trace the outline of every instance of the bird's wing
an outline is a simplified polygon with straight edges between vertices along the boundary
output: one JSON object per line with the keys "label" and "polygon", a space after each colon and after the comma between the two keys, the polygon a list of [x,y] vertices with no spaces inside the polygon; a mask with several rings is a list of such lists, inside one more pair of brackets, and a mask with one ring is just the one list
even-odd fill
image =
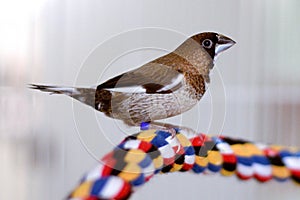
{"label": "bird's wing", "polygon": [[116,92],[137,93],[171,93],[179,88],[182,84],[184,80],[184,76],[182,72],[173,69],[169,66],[164,65],[159,63],[149,63],[137,69],[124,73],[109,80],[101,84],[97,88],[96,90],[103,89]]}

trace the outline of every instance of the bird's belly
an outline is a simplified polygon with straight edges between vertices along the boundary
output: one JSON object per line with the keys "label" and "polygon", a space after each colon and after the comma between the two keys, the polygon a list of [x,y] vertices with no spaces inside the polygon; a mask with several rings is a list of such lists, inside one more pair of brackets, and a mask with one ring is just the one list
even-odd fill
{"label": "bird's belly", "polygon": [[126,123],[132,125],[136,125],[142,122],[147,121],[152,121],[166,118],[178,115],[190,109],[197,103],[199,99],[195,94],[190,88],[183,88],[172,93],[166,94],[148,94],[144,93],[122,94],[114,94],[111,103],[112,112],[111,117],[123,120]]}

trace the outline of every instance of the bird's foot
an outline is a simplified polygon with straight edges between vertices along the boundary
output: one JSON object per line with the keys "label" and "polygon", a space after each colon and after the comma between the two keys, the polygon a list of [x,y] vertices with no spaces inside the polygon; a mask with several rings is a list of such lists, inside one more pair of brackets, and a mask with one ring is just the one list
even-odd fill
{"label": "bird's foot", "polygon": [[194,130],[188,127],[174,125],[172,124],[156,122],[142,122],[140,125],[140,129],[143,130],[153,129],[162,130],[166,131],[172,134],[173,137],[179,132],[183,134],[184,135],[189,138],[194,137],[194,136],[199,134]]}
{"label": "bird's foot", "polygon": [[175,125],[167,123],[153,122],[142,122],[140,125],[140,129],[143,130],[153,129],[162,130],[166,131],[172,134],[172,136],[174,136],[179,132],[183,134],[189,138],[190,137],[194,137],[194,136],[199,134],[194,130],[188,127],[180,126]]}
{"label": "bird's foot", "polygon": [[154,122],[142,122],[140,125],[140,129],[143,130],[155,129],[156,130],[162,130],[167,132],[171,134],[171,135],[173,139],[176,135],[179,129],[176,127],[169,124],[166,124]]}

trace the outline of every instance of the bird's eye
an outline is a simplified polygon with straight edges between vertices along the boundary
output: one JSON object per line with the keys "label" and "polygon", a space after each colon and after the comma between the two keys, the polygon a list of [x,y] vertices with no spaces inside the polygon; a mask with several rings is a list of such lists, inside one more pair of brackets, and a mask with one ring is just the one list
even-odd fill
{"label": "bird's eye", "polygon": [[206,39],[202,42],[202,46],[206,48],[211,48],[213,43],[212,42],[211,40],[207,39]]}

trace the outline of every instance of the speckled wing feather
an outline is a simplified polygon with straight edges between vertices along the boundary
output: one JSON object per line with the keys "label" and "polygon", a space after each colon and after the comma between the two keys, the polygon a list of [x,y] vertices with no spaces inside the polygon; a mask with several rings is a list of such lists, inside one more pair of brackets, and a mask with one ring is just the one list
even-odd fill
{"label": "speckled wing feather", "polygon": [[[179,66],[175,69],[172,65],[183,65],[179,63],[171,63],[159,62],[162,61],[158,59],[146,64],[141,67],[131,71],[127,72],[108,80],[97,87],[97,90],[108,89],[106,90],[114,91],[134,93],[139,93],[144,92],[149,94],[152,93],[171,93],[177,89],[182,85],[183,77],[182,69],[181,71]],[[170,54],[164,57],[176,57],[176,54],[172,55]]]}

